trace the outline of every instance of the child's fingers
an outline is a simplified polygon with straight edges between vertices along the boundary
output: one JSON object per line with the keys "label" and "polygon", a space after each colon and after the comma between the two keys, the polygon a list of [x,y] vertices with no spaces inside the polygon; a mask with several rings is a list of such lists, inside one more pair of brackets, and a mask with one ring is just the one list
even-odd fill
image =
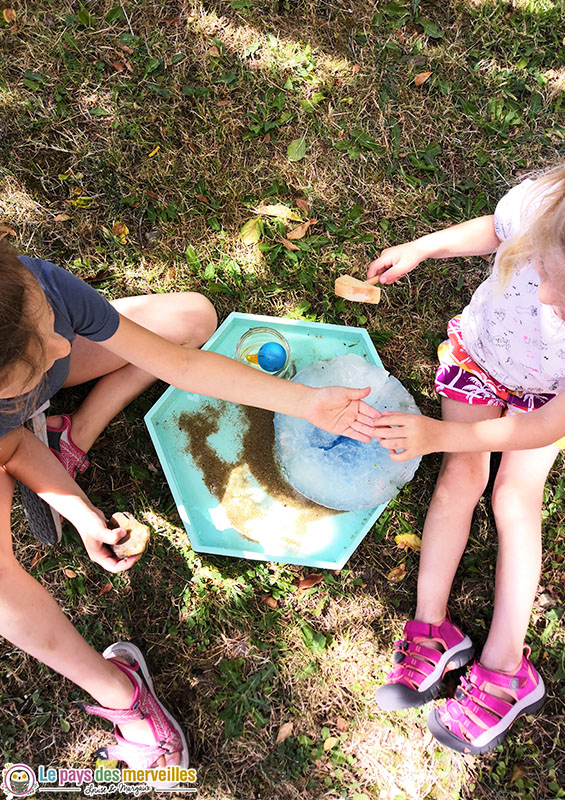
{"label": "child's fingers", "polygon": [[105,528],[100,530],[98,538],[106,544],[112,545],[116,544],[125,536],[127,532],[122,528],[115,528],[111,529]]}

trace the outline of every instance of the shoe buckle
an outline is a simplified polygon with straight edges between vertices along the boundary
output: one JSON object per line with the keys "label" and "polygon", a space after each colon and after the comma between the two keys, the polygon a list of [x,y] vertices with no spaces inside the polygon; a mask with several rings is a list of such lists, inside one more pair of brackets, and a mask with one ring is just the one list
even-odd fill
{"label": "shoe buckle", "polygon": [[509,683],[510,688],[514,690],[516,690],[520,688],[520,682],[518,678],[516,677],[512,677]]}

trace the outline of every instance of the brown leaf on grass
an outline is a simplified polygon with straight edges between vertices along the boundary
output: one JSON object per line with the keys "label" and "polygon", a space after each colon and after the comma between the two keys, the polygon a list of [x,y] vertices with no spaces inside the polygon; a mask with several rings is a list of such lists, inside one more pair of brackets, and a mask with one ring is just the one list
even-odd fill
{"label": "brown leaf on grass", "polygon": [[113,589],[113,585],[110,581],[104,584],[104,585],[101,589],[98,595],[99,597],[107,594]]}
{"label": "brown leaf on grass", "polygon": [[353,65],[352,70],[353,75],[357,75],[360,72],[361,68],[359,64],[357,63]]}
{"label": "brown leaf on grass", "polygon": [[195,197],[201,202],[206,204],[209,202],[207,197],[201,194],[196,194]]}
{"label": "brown leaf on grass", "polygon": [[124,63],[126,68],[128,72],[133,73],[134,70],[132,65],[131,64],[128,60],[125,60]]}
{"label": "brown leaf on grass", "polygon": [[34,556],[31,565],[31,569],[34,569],[39,563],[41,561],[43,557],[43,553],[39,550]]}
{"label": "brown leaf on grass", "polygon": [[279,240],[283,245],[284,247],[290,251],[296,251],[300,250],[300,248],[292,242],[287,239],[283,237]]}
{"label": "brown leaf on grass", "polygon": [[72,579],[77,577],[77,573],[73,570],[69,568],[65,568],[64,571],[65,576]]}
{"label": "brown leaf on grass", "polygon": [[233,104],[233,101],[228,99],[226,99],[218,101],[216,105],[219,107],[224,107]]}
{"label": "brown leaf on grass", "polygon": [[278,608],[278,601],[270,595],[265,593],[261,595],[261,599],[262,603],[272,609]]}
{"label": "brown leaf on grass", "polygon": [[517,762],[513,766],[511,781],[513,783],[525,776],[525,772],[521,764]]}
{"label": "brown leaf on grass", "polygon": [[309,216],[310,212],[310,205],[305,198],[297,197],[294,201],[295,206],[308,216]]}
{"label": "brown leaf on grass", "polygon": [[401,564],[394,568],[388,573],[387,578],[391,583],[397,583],[403,580],[406,576],[406,565],[403,561]]}
{"label": "brown leaf on grass", "polygon": [[208,54],[213,57],[220,57],[220,53],[219,49],[215,46],[213,46],[208,50]]}
{"label": "brown leaf on grass", "polygon": [[289,722],[283,723],[279,729],[276,739],[277,744],[285,741],[288,737],[292,735],[293,731],[293,721]]}
{"label": "brown leaf on grass", "polygon": [[129,230],[126,224],[120,221],[116,221],[112,227],[112,231],[117,240],[121,244],[127,244],[127,237],[129,233]]}
{"label": "brown leaf on grass", "polygon": [[116,47],[120,50],[130,55],[133,54],[134,50],[129,46],[123,43],[118,41],[117,43],[116,41]]}
{"label": "brown leaf on grass", "polygon": [[427,81],[432,74],[432,71],[424,71],[426,72],[421,72],[417,74],[414,78],[414,83],[416,87],[420,86]]}
{"label": "brown leaf on grass", "polygon": [[16,22],[16,15],[15,11],[11,8],[5,8],[2,13],[5,21],[8,24]]}
{"label": "brown leaf on grass", "polygon": [[303,238],[307,233],[310,227],[316,224],[317,220],[310,219],[295,228],[287,234],[287,238],[291,240],[298,240]]}
{"label": "brown leaf on grass", "polygon": [[123,72],[125,68],[125,64],[121,61],[115,60],[117,61],[111,61],[109,62],[116,72]]}
{"label": "brown leaf on grass", "polygon": [[263,140],[266,143],[270,143],[270,138],[271,140],[270,133],[266,133]]}
{"label": "brown leaf on grass", "polygon": [[0,240],[4,238],[9,235],[14,237],[17,235],[15,230],[9,226],[8,225],[0,224]]}
{"label": "brown leaf on grass", "polygon": [[176,275],[176,271],[175,267],[168,267],[166,271],[166,278],[171,281],[175,279]]}
{"label": "brown leaf on grass", "polygon": [[336,721],[336,725],[337,729],[341,732],[345,732],[349,729],[347,728],[349,727],[347,722],[342,716],[338,716]]}
{"label": "brown leaf on grass", "polygon": [[323,573],[313,573],[299,580],[297,584],[298,588],[303,590],[311,588],[317,585],[323,581]]}
{"label": "brown leaf on grass", "polygon": [[59,213],[54,216],[53,221],[57,223],[67,221],[71,219],[71,216],[67,214],[63,213]]}

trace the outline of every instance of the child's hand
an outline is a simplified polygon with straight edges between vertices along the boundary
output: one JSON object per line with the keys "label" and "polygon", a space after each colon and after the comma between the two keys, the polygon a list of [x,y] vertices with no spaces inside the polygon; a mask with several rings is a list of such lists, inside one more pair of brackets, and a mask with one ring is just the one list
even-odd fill
{"label": "child's hand", "polygon": [[446,423],[422,415],[401,413],[392,413],[384,411],[375,424],[374,435],[383,447],[390,450],[390,458],[395,461],[401,462],[433,452],[442,452],[444,444],[442,440]]}
{"label": "child's hand", "polygon": [[367,279],[380,275],[380,284],[389,284],[393,283],[415,268],[426,256],[420,248],[417,241],[414,241],[383,250],[379,257],[370,264],[368,270]]}
{"label": "child's hand", "polygon": [[311,408],[305,416],[307,420],[316,426],[330,432],[347,436],[358,441],[367,442],[376,435],[374,428],[375,421],[381,413],[360,400],[370,394],[370,388],[358,389],[334,386],[319,389],[314,393]]}
{"label": "child's hand", "polygon": [[109,529],[103,513],[96,509],[78,530],[90,559],[101,566],[109,572],[116,573],[129,569],[138,561],[142,554],[121,559],[117,558],[108,545],[116,544],[126,534],[122,528]]}

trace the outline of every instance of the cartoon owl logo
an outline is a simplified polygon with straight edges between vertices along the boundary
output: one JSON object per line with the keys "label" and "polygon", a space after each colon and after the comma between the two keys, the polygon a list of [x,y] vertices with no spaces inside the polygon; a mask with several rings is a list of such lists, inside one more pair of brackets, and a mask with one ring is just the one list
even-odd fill
{"label": "cartoon owl logo", "polygon": [[13,798],[28,797],[34,794],[38,785],[34,771],[28,766],[24,764],[7,764],[3,771],[1,788],[9,799]]}

